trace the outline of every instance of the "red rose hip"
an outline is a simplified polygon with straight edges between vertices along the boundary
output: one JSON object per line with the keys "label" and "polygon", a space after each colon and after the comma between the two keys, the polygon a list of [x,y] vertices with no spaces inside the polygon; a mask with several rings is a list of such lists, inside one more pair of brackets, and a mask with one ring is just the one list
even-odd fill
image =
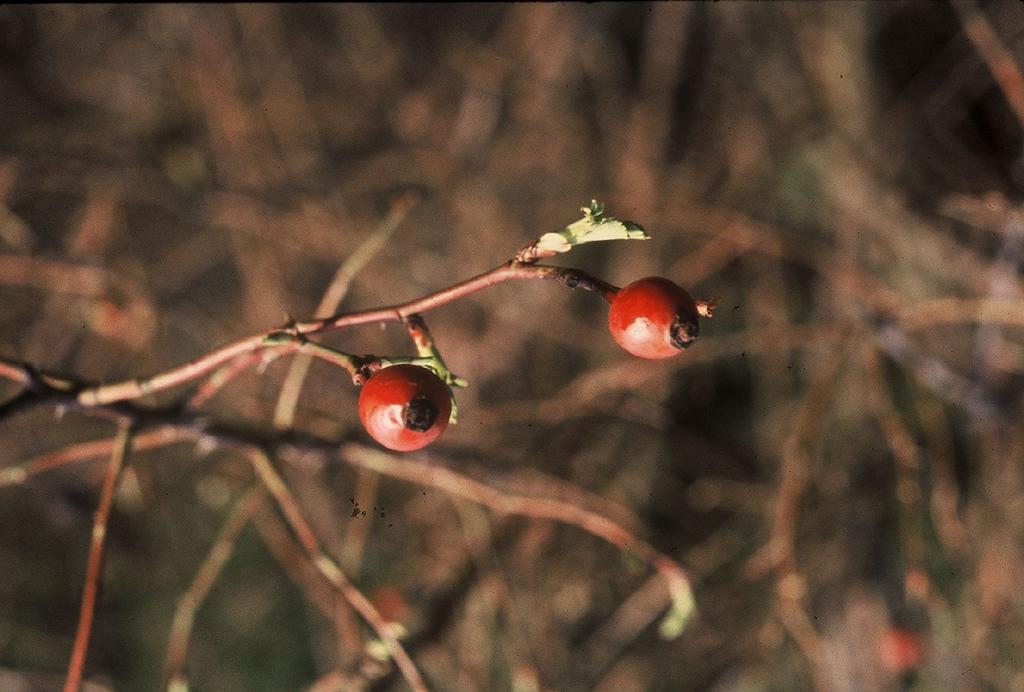
{"label": "red rose hip", "polygon": [[660,277],[646,277],[630,284],[619,290],[612,301],[609,313],[609,326],[612,336],[623,349],[639,357],[650,359],[666,358],[675,355],[688,346],[697,338],[699,332],[698,311],[694,300],[684,289],[667,279]]}
{"label": "red rose hip", "polygon": [[451,400],[447,385],[436,375],[428,369],[413,364],[399,364],[381,369],[370,377],[364,385],[359,398],[359,417],[367,432],[381,445],[394,451],[413,451],[427,446],[440,436],[448,425],[451,412]]}

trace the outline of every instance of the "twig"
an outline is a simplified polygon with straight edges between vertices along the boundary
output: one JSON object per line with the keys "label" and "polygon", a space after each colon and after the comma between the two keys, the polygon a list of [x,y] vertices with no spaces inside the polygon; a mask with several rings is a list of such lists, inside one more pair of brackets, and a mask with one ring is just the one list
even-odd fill
{"label": "twig", "polygon": [[904,331],[894,324],[886,324],[877,329],[874,335],[875,341],[879,348],[913,375],[915,379],[938,396],[962,408],[977,421],[988,421],[998,417],[998,412],[986,396],[966,378],[953,370],[942,360],[921,352],[912,343]]}
{"label": "twig", "polygon": [[[116,447],[118,441],[107,438],[74,444],[54,452],[41,455],[20,464],[0,468],[0,487],[19,485],[38,474],[72,464],[91,460],[104,456],[109,456]],[[172,426],[164,426],[142,433],[138,433],[133,436],[132,445],[133,453],[167,445],[189,438],[184,432]]]}
{"label": "twig", "polygon": [[5,284],[26,286],[50,291],[89,297],[103,296],[109,288],[115,287],[127,297],[137,296],[142,292],[118,274],[100,267],[79,263],[48,259],[36,256],[27,256],[0,254],[0,283]]}
{"label": "twig", "polygon": [[873,348],[866,351],[864,364],[868,383],[868,401],[882,432],[882,436],[894,458],[896,474],[895,495],[900,506],[899,521],[901,539],[906,563],[902,569],[905,574],[921,569],[925,550],[920,523],[920,506],[922,494],[919,475],[921,470],[918,446],[911,432],[905,424],[894,400],[884,373],[881,353]]}
{"label": "twig", "polygon": [[658,613],[666,607],[666,599],[663,590],[658,582],[660,575],[654,574],[642,584],[597,628],[579,648],[579,658],[586,662],[588,669],[596,671],[606,671],[627,647],[656,619]]}
{"label": "twig", "polygon": [[287,577],[303,592],[308,602],[318,609],[329,620],[336,610],[338,601],[343,600],[309,561],[306,555],[298,545],[279,514],[271,508],[267,507],[253,517],[253,524],[272,557],[281,567]]}
{"label": "twig", "polygon": [[[371,259],[386,246],[386,242],[418,202],[418,198],[411,194],[400,197],[393,205],[388,215],[380,226],[341,264],[323,296],[315,312],[317,316],[333,314],[339,309],[352,281]],[[293,359],[283,383],[274,411],[274,425],[279,428],[291,427],[301,390],[311,363],[310,356],[299,355]]]}
{"label": "twig", "polygon": [[[316,568],[303,550],[296,542],[280,514],[268,508],[254,516],[254,524],[268,550],[292,582],[301,589],[309,603],[320,611],[325,618],[334,622],[340,644],[353,654],[353,660],[360,652],[360,634],[358,624],[352,616],[353,609]],[[342,612],[348,616],[343,625],[337,620]],[[339,651],[338,664],[345,660],[344,651]]]}
{"label": "twig", "polygon": [[[349,576],[356,579],[361,571],[363,551],[373,522],[363,521],[350,521],[346,528],[343,543],[341,561]],[[366,469],[361,468],[356,470],[355,488],[353,494],[362,506],[371,506],[376,503],[378,488],[379,475]]]}
{"label": "twig", "polygon": [[228,384],[251,367],[262,361],[263,355],[260,351],[241,355],[221,366],[200,385],[189,399],[187,405],[191,408],[200,408]]}
{"label": "twig", "polygon": [[976,299],[940,298],[923,301],[902,307],[898,312],[899,319],[905,328],[913,330],[937,326],[978,323],[996,323],[1011,326],[1024,326],[1024,300],[1007,300],[984,298]]}
{"label": "twig", "polygon": [[[46,313],[53,313],[56,306],[63,304],[65,311],[71,303],[67,303],[68,295],[93,299],[93,308],[89,313],[88,324],[94,332],[106,337],[119,340],[133,348],[139,348],[147,341],[152,331],[154,309],[143,288],[124,275],[99,267],[76,262],[68,262],[38,257],[0,254],[0,284],[18,285],[45,290],[51,294]],[[29,333],[28,342],[47,345],[53,358],[59,360],[60,356],[53,353],[53,336],[47,336],[46,320],[40,320]],[[119,305],[104,298],[112,290],[119,295]],[[121,329],[119,325],[131,320],[132,330]]]}
{"label": "twig", "polygon": [[[375,231],[358,246],[355,251],[342,262],[323,295],[315,312],[318,317],[335,313],[340,307],[353,280],[372,258],[386,246],[387,241],[419,201],[417,194],[409,193],[398,198],[392,205],[388,215]],[[300,395],[313,359],[307,355],[301,354],[293,358],[281,387],[274,410],[273,423],[278,429],[287,429],[293,425]],[[369,525],[365,522],[351,522],[346,537],[346,567],[353,576],[357,574]],[[340,641],[349,645],[357,629],[352,613],[341,600],[334,618]],[[357,483],[357,491],[372,480],[372,492],[376,490],[376,476],[369,478],[365,471],[360,471]]]}
{"label": "twig", "polygon": [[442,490],[450,495],[464,498],[488,507],[500,514],[525,516],[537,519],[548,519],[575,526],[621,549],[631,552],[657,570],[664,579],[674,604],[683,614],[693,609],[692,589],[687,574],[678,563],[612,520],[573,504],[552,499],[529,497],[506,493],[452,470],[426,463],[421,460],[410,461],[356,444],[346,444],[340,450],[341,458],[354,466],[371,469],[382,474]]}
{"label": "twig", "polygon": [[[173,410],[130,408],[125,404],[116,405],[116,415],[129,415],[138,424],[132,447],[140,451],[206,435],[226,443],[268,444],[268,440],[252,436],[251,431],[208,426],[202,417]],[[707,349],[688,355],[687,364],[691,365],[742,353],[759,353],[764,351],[833,346],[847,334],[841,325],[820,324],[763,332],[758,347],[750,347],[748,332],[743,332],[717,337],[707,337]],[[587,411],[590,401],[607,396],[609,392],[639,386],[657,376],[661,369],[630,361],[604,371],[582,375],[567,386],[562,394],[536,406],[536,415],[557,420],[566,416],[568,411]],[[111,440],[97,440],[77,444],[67,448],[39,456],[21,464],[0,468],[0,487],[19,484],[35,474],[110,454]],[[18,411],[24,406],[49,403],[58,406],[71,406],[75,404],[73,392],[85,387],[81,383],[44,373],[36,373],[51,384],[37,383],[41,387],[53,386],[66,393],[47,402],[32,396],[30,391],[22,403],[11,407]],[[284,433],[277,442],[269,441],[271,450],[287,443],[300,450],[328,451],[334,442],[309,436],[302,440],[290,439]],[[485,420],[514,418],[522,413],[526,403],[516,401],[506,405],[490,407],[479,415]],[[10,379],[27,384],[33,382],[26,365],[0,360],[0,376],[10,372]],[[109,410],[100,407],[82,412],[106,416]]]}
{"label": "twig", "polygon": [[[228,364],[221,373],[216,373],[189,402],[196,400],[201,403],[214,394],[236,373],[228,372],[238,366],[238,361],[247,358],[268,362],[284,354],[297,352],[319,358],[347,370],[355,381],[362,376],[364,369],[374,361],[341,352],[307,340],[303,335],[291,331],[275,330],[268,333],[261,338],[260,348],[242,352],[238,356],[227,358]],[[19,410],[23,404],[13,402],[24,394],[27,399],[40,399],[41,395],[55,395],[74,394],[70,397],[62,396],[64,405],[80,407],[99,407],[129,400],[134,397],[107,402],[83,402],[80,397],[85,392],[103,390],[104,386],[93,386],[86,383],[39,370],[34,365],[6,359],[0,357],[0,377],[24,384],[26,388],[17,396],[0,405],[0,418],[11,414],[12,410]],[[148,393],[165,387],[160,387],[150,390],[148,384],[134,381]]]}
{"label": "twig", "polygon": [[[413,342],[419,357],[430,360],[430,367],[451,387],[467,387],[467,382],[450,371],[445,363],[441,354],[422,316],[418,314],[411,314],[406,317],[403,322],[408,334]],[[456,419],[457,413],[454,397],[452,403],[452,420]]]}
{"label": "twig", "polygon": [[815,373],[799,409],[792,429],[783,446],[778,489],[775,501],[769,539],[764,548],[752,557],[748,565],[748,574],[755,578],[774,570],[776,593],[777,616],[806,659],[817,690],[829,687],[822,675],[824,660],[824,645],[804,607],[805,581],[796,562],[795,534],[800,501],[806,488],[811,457],[803,450],[812,440],[820,437],[827,418],[826,413],[841,365],[847,360],[848,353],[832,355],[822,362]]}
{"label": "twig", "polygon": [[266,454],[262,450],[252,449],[249,456],[257,475],[274,498],[283,515],[316,568],[364,619],[386,645],[406,680],[415,691],[426,691],[427,687],[419,671],[390,626],[382,617],[370,600],[352,584],[333,560],[324,553],[317,538],[302,513],[294,497]]}
{"label": "twig", "polygon": [[1024,126],[1024,78],[1013,56],[1003,45],[993,28],[984,15],[973,2],[958,2],[951,3],[959,15],[965,31],[971,42],[978,51],[1022,126]]}
{"label": "twig", "polygon": [[289,431],[263,437],[249,430],[211,424],[193,412],[179,409],[147,409],[130,402],[84,407],[76,403],[77,382],[36,372],[26,393],[38,392],[23,407],[45,405],[78,407],[87,415],[120,420],[129,419],[138,430],[154,425],[174,430],[183,437],[206,439],[246,451],[262,481],[271,492],[314,566],[361,615],[390,647],[403,674],[418,685],[422,679],[390,629],[370,602],[351,585],[335,563],[324,554],[317,539],[283,480],[270,462],[268,455],[303,455],[314,453],[330,458],[339,455],[353,466],[437,488],[489,507],[499,513],[553,520],[576,526],[621,548],[628,550],[653,566],[667,582],[675,613],[686,616],[693,611],[693,597],[687,574],[676,562],[613,521],[596,513],[563,501],[508,494],[449,470],[393,457],[358,445],[340,445],[335,441]]}
{"label": "twig", "polygon": [[128,454],[131,440],[131,427],[123,423],[118,431],[115,446],[102,487],[99,504],[95,513],[79,620],[63,692],[77,692],[81,687],[84,666],[91,633],[102,568],[107,527],[116,489]]}
{"label": "twig", "polygon": [[211,548],[183,596],[179,599],[174,615],[168,641],[166,668],[169,689],[185,689],[187,685],[186,660],[196,614],[232,554],[239,537],[252,518],[261,508],[265,499],[265,488],[261,485],[252,488],[238,501],[225,522]]}
{"label": "twig", "polygon": [[[517,420],[524,416],[557,423],[573,416],[590,415],[599,402],[614,401],[613,393],[620,391],[641,390],[652,380],[664,377],[664,370],[655,362],[639,362],[630,360],[598,370],[584,372],[561,388],[558,393],[543,401],[513,400],[491,405],[477,411],[477,418],[486,422]],[[680,367],[691,367],[730,357],[818,348],[832,348],[847,334],[843,324],[824,322],[790,327],[758,326],[748,330],[717,336],[702,336],[702,350],[688,353]]]}
{"label": "twig", "polygon": [[511,280],[553,280],[572,288],[579,287],[605,295],[615,292],[615,287],[580,270],[569,268],[538,265],[523,265],[510,262],[475,277],[423,297],[401,304],[375,309],[344,314],[324,319],[295,323],[283,329],[274,329],[229,343],[186,364],[144,379],[133,379],[115,383],[85,388],[76,395],[78,403],[85,406],[94,406],[135,399],[187,383],[242,355],[268,348],[281,348],[285,351],[301,350],[292,342],[268,342],[278,335],[298,338],[358,325],[373,323],[402,322],[410,315],[436,308],[486,288]]}
{"label": "twig", "polygon": [[12,382],[26,386],[30,384],[31,380],[31,376],[22,366],[4,361],[0,361],[0,378],[6,379]]}

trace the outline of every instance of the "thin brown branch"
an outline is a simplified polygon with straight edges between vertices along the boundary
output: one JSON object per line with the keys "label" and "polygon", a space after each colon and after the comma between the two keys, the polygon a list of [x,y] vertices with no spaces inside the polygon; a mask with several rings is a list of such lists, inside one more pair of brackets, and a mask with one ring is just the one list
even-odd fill
{"label": "thin brown branch", "polygon": [[985,298],[972,299],[954,298],[939,298],[919,302],[901,307],[898,313],[901,324],[906,328],[911,330],[939,326],[976,323],[981,324],[999,324],[1011,326],[1024,326],[1024,300],[1005,300]]}
{"label": "thin brown branch", "polygon": [[[868,399],[874,416],[878,423],[895,462],[895,495],[899,506],[898,527],[901,545],[904,556],[902,567],[904,591],[925,601],[927,588],[919,588],[922,581],[927,584],[923,519],[926,515],[922,510],[922,490],[920,476],[921,470],[918,445],[913,435],[906,425],[894,399],[883,369],[882,355],[877,349],[869,349],[865,354],[865,366],[868,382]],[[931,474],[938,477],[933,483],[936,488],[942,485],[942,470],[936,469]]]}
{"label": "thin brown branch", "polygon": [[[611,394],[621,391],[640,391],[652,381],[664,377],[664,368],[655,361],[628,360],[597,370],[584,372],[561,388],[556,394],[544,401],[513,400],[487,406],[478,410],[475,417],[487,423],[525,418],[557,422],[576,416],[591,414],[594,410],[616,400]],[[678,367],[691,367],[730,357],[768,353],[783,353],[805,349],[832,348],[846,336],[848,330],[841,324],[826,322],[797,326],[758,326],[749,330],[716,336],[702,337],[702,349],[688,352]]]}
{"label": "thin brown branch", "polygon": [[[315,453],[332,456],[338,453],[338,443],[308,435],[298,436],[289,433],[262,439],[247,432],[204,422],[193,413],[144,409],[130,403],[82,408],[85,414],[131,420],[143,427],[156,424],[173,429],[192,439],[209,439],[243,450],[252,458],[255,470],[276,500],[282,512],[315,567],[371,625],[390,648],[403,674],[412,680],[421,680],[411,660],[368,599],[352,586],[336,564],[324,554],[316,537],[284,482],[262,449],[275,453]],[[666,581],[676,610],[685,617],[692,608],[693,598],[689,580],[681,566],[617,523],[596,513],[562,501],[521,496],[502,492],[450,470],[399,459],[356,445],[348,445],[341,450],[343,459],[354,466],[438,488],[487,506],[502,514],[511,514],[553,520],[576,526],[634,554],[654,567]],[[44,397],[38,404],[61,405],[73,402],[78,385],[75,381],[42,376],[32,384],[46,387]]]}
{"label": "thin brown branch", "polygon": [[265,499],[265,488],[260,485],[250,489],[235,505],[186,591],[179,600],[173,618],[168,640],[166,667],[169,690],[187,687],[186,662],[195,616],[208,595],[213,585],[230,558],[242,532],[262,506]]}
{"label": "thin brown branch", "polygon": [[257,355],[262,359],[270,359],[290,353],[306,353],[343,367],[355,378],[361,364],[358,359],[306,340],[304,335],[293,329],[271,331],[261,335],[230,344],[182,367],[142,380],[130,380],[124,382],[87,388],[77,394],[77,403],[86,406],[95,406],[129,400],[174,387],[200,377],[220,365]]}
{"label": "thin brown branch", "polygon": [[318,539],[302,513],[296,500],[266,454],[254,448],[249,455],[255,472],[274,498],[285,519],[292,528],[314,566],[367,622],[386,646],[409,685],[416,691],[426,691],[427,687],[419,671],[390,626],[383,618],[369,599],[351,583],[334,561],[323,552]]}
{"label": "thin brown branch", "polygon": [[117,433],[114,450],[104,479],[99,502],[94,518],[79,620],[63,692],[77,692],[81,687],[83,672],[94,618],[95,606],[99,591],[108,521],[118,483],[129,451],[131,440],[130,425],[122,425]]}
{"label": "thin brown branch", "polygon": [[103,296],[112,286],[118,285],[119,281],[114,274],[103,268],[77,263],[53,260],[35,256],[5,255],[0,253],[0,283],[23,286],[89,297]]}
{"label": "thin brown branch", "polygon": [[[154,323],[154,308],[143,287],[125,275],[100,267],[33,256],[10,255],[0,254],[0,284],[16,285],[43,290],[58,295],[51,298],[44,313],[52,313],[54,306],[74,296],[93,300],[91,308],[86,314],[87,323],[94,332],[108,338],[119,340],[133,348],[139,348],[149,339]],[[29,343],[45,337],[36,337],[46,320],[41,320],[30,330]],[[113,291],[119,295],[115,302],[106,297]],[[52,337],[41,342],[53,349]],[[130,323],[131,329],[123,328]]]}
{"label": "thin brown branch", "polygon": [[0,361],[0,378],[6,379],[12,382],[26,386],[31,383],[31,377],[24,367],[11,363]]}
{"label": "thin brown branch", "polygon": [[[253,522],[269,552],[287,576],[304,594],[308,602],[318,610],[325,618],[334,622],[340,648],[338,661],[355,660],[361,652],[359,625],[353,616],[353,609],[316,568],[303,550],[298,544],[279,513],[267,508],[257,514]],[[343,613],[346,617],[344,621],[338,619]]]}
{"label": "thin brown branch", "polygon": [[342,598],[313,566],[302,549],[298,545],[279,514],[270,508],[266,508],[254,516],[253,523],[270,554],[282,569],[287,577],[302,591],[309,603],[315,607],[327,618],[331,618],[337,608],[337,604]]}
{"label": "thin brown branch", "polygon": [[[111,454],[116,447],[118,441],[110,439],[102,439],[74,444],[56,451],[41,455],[20,464],[0,468],[0,487],[19,485],[37,474],[81,462],[93,460]],[[136,452],[165,446],[189,438],[185,432],[172,426],[163,426],[152,430],[134,434],[131,448]]]}
{"label": "thin brown branch", "polygon": [[[722,269],[735,259],[749,252],[754,251],[781,260],[798,263],[812,269],[825,280],[836,285],[845,284],[844,293],[854,288],[858,297],[876,310],[894,313],[902,303],[901,295],[847,257],[834,256],[823,248],[786,242],[784,232],[780,229],[757,221],[734,211],[723,212],[725,227],[701,247],[675,262],[668,274],[685,277],[688,282],[696,283]],[[716,220],[710,213],[697,211],[706,221],[721,224],[723,220]]]}
{"label": "thin brown branch", "polygon": [[758,577],[773,570],[776,590],[776,615],[804,656],[817,689],[829,688],[824,676],[824,644],[807,613],[805,605],[806,582],[796,561],[796,531],[800,501],[806,489],[812,457],[805,448],[821,437],[827,418],[826,414],[842,364],[847,360],[848,354],[842,353],[825,358],[818,366],[798,411],[793,427],[783,446],[778,488],[774,504],[770,535],[766,545],[749,562],[748,575]]}
{"label": "thin brown branch", "polygon": [[630,643],[636,640],[666,606],[667,602],[660,580],[660,574],[653,574],[626,599],[589,637],[579,648],[582,660],[587,661],[588,668],[595,670],[606,670]]}
{"label": "thin brown branch", "polygon": [[[341,558],[343,566],[352,578],[357,578],[361,570],[363,553],[369,534],[372,523],[365,521],[349,521],[345,531]],[[361,468],[356,470],[356,476],[354,496],[362,506],[373,506],[377,499],[379,475]]]}
{"label": "thin brown branch", "polygon": [[199,408],[212,398],[228,384],[247,370],[262,361],[264,355],[260,352],[254,352],[239,356],[220,367],[201,384],[189,399],[187,405],[191,408]]}
{"label": "thin brown branch", "polygon": [[239,356],[270,348],[284,352],[300,350],[293,342],[281,343],[273,340],[274,335],[289,335],[303,337],[363,324],[394,322],[402,322],[410,315],[439,307],[486,288],[511,280],[553,280],[572,288],[579,287],[603,294],[616,290],[613,286],[582,271],[569,268],[518,264],[510,262],[475,277],[428,295],[408,302],[387,307],[344,314],[325,319],[296,323],[283,329],[275,329],[234,341],[210,352],[186,364],[144,379],[134,379],[86,388],[77,394],[78,403],[85,406],[94,406],[134,399],[182,385],[206,374]]}
{"label": "thin brown branch", "polygon": [[[418,196],[411,193],[402,196],[393,203],[388,215],[375,231],[361,243],[353,253],[341,264],[324,293],[314,315],[329,315],[336,312],[347,294],[350,284],[371,259],[386,246],[387,241],[418,202]],[[293,359],[282,385],[274,411],[274,425],[279,428],[288,428],[292,426],[300,394],[312,361],[309,355],[299,355]]]}
{"label": "thin brown branch", "polygon": [[571,503],[551,499],[522,496],[504,492],[452,470],[426,463],[421,460],[411,461],[356,444],[347,444],[340,449],[341,458],[354,466],[371,469],[379,473],[425,486],[437,488],[453,496],[464,498],[488,507],[500,514],[552,520],[575,526],[621,549],[631,552],[657,570],[663,576],[673,601],[681,607],[692,606],[692,589],[686,572],[677,562],[614,521]]}
{"label": "thin brown branch", "polygon": [[981,10],[972,2],[957,1],[952,4],[960,16],[965,31],[970,41],[978,51],[1020,123],[1024,127],[1024,77],[1013,56],[1002,43],[995,31]]}

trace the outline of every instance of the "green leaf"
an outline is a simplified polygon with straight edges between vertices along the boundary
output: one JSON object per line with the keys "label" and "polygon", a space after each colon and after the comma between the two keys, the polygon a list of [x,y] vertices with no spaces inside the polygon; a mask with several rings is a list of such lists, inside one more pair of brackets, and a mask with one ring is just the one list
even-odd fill
{"label": "green leaf", "polygon": [[574,246],[597,241],[632,239],[650,239],[643,227],[631,221],[621,220],[606,214],[603,206],[594,199],[589,206],[582,208],[584,216],[561,231],[544,234],[537,242],[537,249],[544,252],[557,253],[565,253]]}
{"label": "green leaf", "polygon": [[605,214],[604,206],[593,200],[589,207],[581,208],[584,214],[583,218],[571,224],[561,231],[546,233],[516,253],[511,261],[524,264],[532,264],[541,259],[567,252],[574,246],[590,242],[629,239],[650,239],[643,227],[631,221],[621,220]]}

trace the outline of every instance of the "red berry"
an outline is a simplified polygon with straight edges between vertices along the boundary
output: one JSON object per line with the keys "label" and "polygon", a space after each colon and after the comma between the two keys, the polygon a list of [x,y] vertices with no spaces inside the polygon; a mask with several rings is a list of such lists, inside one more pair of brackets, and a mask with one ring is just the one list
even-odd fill
{"label": "red berry", "polygon": [[381,369],[370,377],[364,385],[359,398],[359,417],[368,433],[383,446],[396,451],[413,451],[424,447],[439,437],[448,425],[451,412],[451,401],[448,387],[440,378],[428,369],[410,364],[399,364]]}
{"label": "red berry", "polygon": [[647,277],[634,282],[619,290],[612,301],[609,313],[609,327],[614,340],[627,351],[642,358],[655,359],[665,358],[675,355],[688,346],[697,338],[699,331],[698,314],[695,302],[685,290],[668,279],[657,277]]}
{"label": "red berry", "polygon": [[924,647],[921,636],[916,632],[910,630],[898,628],[888,628],[883,634],[879,642],[879,651],[882,663],[886,668],[895,673],[902,674],[919,666],[924,655]]}

